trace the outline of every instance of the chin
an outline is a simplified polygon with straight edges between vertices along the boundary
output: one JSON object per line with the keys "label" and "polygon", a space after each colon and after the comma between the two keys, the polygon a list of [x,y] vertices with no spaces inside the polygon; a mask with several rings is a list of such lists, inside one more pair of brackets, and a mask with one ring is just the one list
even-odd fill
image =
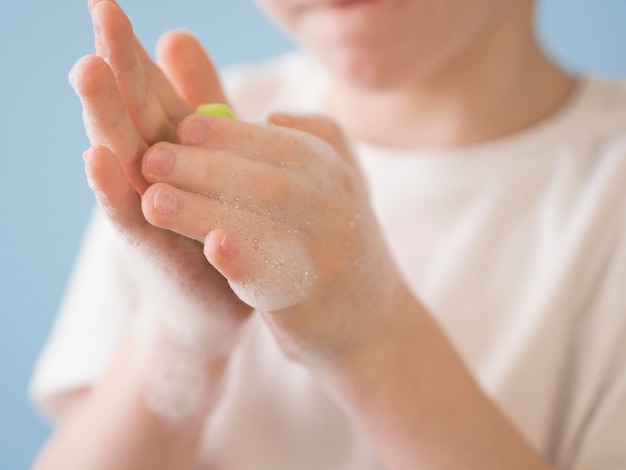
{"label": "chin", "polygon": [[332,75],[348,86],[375,91],[383,91],[401,87],[414,75],[413,61],[405,60],[391,60],[388,55],[370,54],[343,54],[335,52],[326,57],[322,58],[322,62],[328,67]]}

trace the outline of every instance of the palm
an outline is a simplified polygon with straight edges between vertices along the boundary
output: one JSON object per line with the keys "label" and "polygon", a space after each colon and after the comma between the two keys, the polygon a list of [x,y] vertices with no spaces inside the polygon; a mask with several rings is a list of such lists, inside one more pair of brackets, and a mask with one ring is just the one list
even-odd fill
{"label": "palm", "polygon": [[192,290],[201,302],[212,303],[227,300],[237,314],[246,315],[251,310],[237,299],[222,276],[208,264],[198,243],[169,231],[153,227],[143,217],[140,197],[149,185],[141,173],[142,157],[149,146],[159,141],[175,140],[177,124],[201,102],[226,102],[213,65],[194,38],[184,33],[170,33],[160,43],[159,54],[165,73],[156,66],[134,36],[130,23],[116,2],[91,0],[90,5],[96,33],[96,55],[85,57],[76,66],[73,72],[74,85],[82,101],[85,121],[92,144],[85,157],[88,176],[102,206],[116,226],[166,263],[177,279],[183,279],[203,288]]}

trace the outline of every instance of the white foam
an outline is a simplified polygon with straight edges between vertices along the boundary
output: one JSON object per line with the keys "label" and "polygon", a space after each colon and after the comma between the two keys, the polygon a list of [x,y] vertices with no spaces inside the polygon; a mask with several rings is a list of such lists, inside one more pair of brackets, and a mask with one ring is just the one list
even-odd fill
{"label": "white foam", "polygon": [[208,393],[209,384],[202,369],[204,354],[198,354],[197,348],[186,344],[180,337],[158,321],[162,318],[147,314],[141,316],[141,320],[136,323],[137,336],[140,340],[140,365],[145,385],[145,392],[146,403],[149,408],[170,423],[174,425],[188,421],[202,411],[205,405],[205,397]]}
{"label": "white foam", "polygon": [[140,369],[146,384],[146,402],[150,409],[173,425],[187,421],[198,415],[219,392],[219,384],[209,382],[207,370],[212,362],[225,359],[238,340],[239,324],[232,314],[232,305],[219,300],[211,303],[204,291],[208,286],[186,286],[184,282],[168,272],[163,262],[154,257],[149,260],[138,260],[149,265],[141,272],[146,272],[145,285],[151,287],[145,293],[133,331],[140,350]]}
{"label": "white foam", "polygon": [[112,219],[115,217],[117,210],[110,200],[108,196],[105,192],[101,190],[88,173],[86,174],[87,183],[97,200],[106,216]]}
{"label": "white foam", "polygon": [[302,245],[290,237],[282,241],[265,241],[260,243],[255,251],[258,255],[254,261],[255,265],[253,270],[256,274],[254,278],[248,279],[243,282],[230,282],[231,287],[241,300],[259,311],[272,312],[295,306],[309,297],[317,279],[312,263],[306,251]]}

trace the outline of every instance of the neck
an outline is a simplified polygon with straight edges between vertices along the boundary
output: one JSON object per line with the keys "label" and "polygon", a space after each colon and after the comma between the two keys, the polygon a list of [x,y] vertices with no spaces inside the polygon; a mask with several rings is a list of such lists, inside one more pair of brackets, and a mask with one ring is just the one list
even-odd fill
{"label": "neck", "polygon": [[429,71],[392,87],[377,89],[353,86],[347,81],[334,80],[331,84],[328,98],[330,111],[349,133],[358,139],[378,145],[393,147],[443,148],[467,145],[504,137],[529,127],[550,115],[566,101],[573,88],[573,81],[544,54],[534,38],[532,27],[532,11],[528,10],[523,12],[528,17],[520,19],[520,10],[503,13],[506,17],[493,22],[494,26],[477,37],[453,58]]}

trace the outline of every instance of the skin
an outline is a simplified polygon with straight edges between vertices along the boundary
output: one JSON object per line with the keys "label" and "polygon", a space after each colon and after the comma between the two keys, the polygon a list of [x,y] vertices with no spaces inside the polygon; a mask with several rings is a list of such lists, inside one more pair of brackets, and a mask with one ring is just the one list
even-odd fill
{"label": "skin", "polygon": [[[96,54],[82,58],[72,70],[71,79],[83,105],[92,145],[83,155],[88,179],[101,206],[112,222],[139,250],[150,254],[150,259],[160,265],[170,267],[164,275],[172,278],[169,288],[180,288],[179,294],[229,324],[245,321],[252,311],[233,294],[226,280],[207,262],[198,243],[186,237],[155,227],[147,222],[141,210],[141,196],[150,185],[141,173],[142,155],[154,143],[175,138],[177,124],[201,103],[227,101],[222,91],[213,65],[196,39],[185,33],[173,32],[163,37],[158,46],[159,68],[151,60],[135,38],[128,20],[115,2],[100,2],[93,0],[89,4],[96,34]],[[173,427],[146,405],[147,385],[139,366],[140,350],[134,337],[128,336],[123,341],[107,373],[97,387],[79,391],[60,409],[58,430],[36,458],[33,468],[154,469],[192,468],[204,417],[210,410],[210,396],[196,418]],[[215,357],[206,366],[207,380],[219,386],[228,357]],[[84,438],[87,428],[92,439],[87,442]],[[219,311],[212,308],[216,304],[223,306]],[[107,442],[111,447],[97,444]]]}
{"label": "skin", "polygon": [[350,135],[383,146],[434,148],[470,145],[499,138],[521,130],[548,116],[562,105],[575,87],[574,82],[547,57],[538,44],[533,29],[534,0],[388,0],[370,2],[370,6],[340,11],[320,8],[321,0],[256,0],[283,29],[331,70],[332,78],[327,107],[330,113]]}
{"label": "skin", "polygon": [[[297,245],[315,279],[306,295],[279,309],[262,313],[284,352],[310,369],[363,428],[388,468],[503,469],[547,469],[552,468],[525,441],[478,386],[441,329],[401,279],[381,235],[364,184],[344,136],[344,130],[369,142],[397,146],[450,147],[495,139],[532,125],[556,110],[570,92],[573,83],[542,54],[533,39],[530,24],[532,3],[520,0],[449,0],[445,2],[374,0],[342,6],[302,0],[263,0],[261,5],[300,42],[327,64],[333,75],[327,106],[337,121],[321,116],[270,115],[271,126],[191,113],[202,102],[227,102],[212,64],[193,37],[176,31],[162,39],[158,54],[164,73],[151,63],[134,38],[127,19],[114,2],[93,0],[90,5],[96,32],[96,55],[83,58],[73,70],[74,84],[83,104],[93,146],[85,154],[86,171],[99,201],[117,228],[171,266],[174,280],[182,277],[180,295],[190,296],[210,314],[243,324],[251,309],[237,298],[238,288],[264,276],[268,251],[255,246]],[[191,468],[202,425],[214,402],[208,399],[198,416],[173,428],[145,405],[145,384],[136,370],[137,345],[127,337],[106,377],[65,411],[61,426],[38,460],[36,468],[139,468],[151,454],[158,456],[149,468]],[[209,360],[205,373],[218,388],[228,355]],[[107,440],[107,451],[80,444],[87,428],[96,441]],[[279,270],[276,285],[290,280]],[[222,309],[212,308],[218,299]]]}

